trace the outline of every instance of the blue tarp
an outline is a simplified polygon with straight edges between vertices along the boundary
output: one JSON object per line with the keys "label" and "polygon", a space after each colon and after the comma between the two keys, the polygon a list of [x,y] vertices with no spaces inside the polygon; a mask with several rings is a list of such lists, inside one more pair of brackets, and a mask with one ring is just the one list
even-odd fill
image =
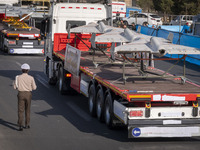
{"label": "blue tarp", "polygon": [[183,27],[184,26],[171,26],[167,25],[169,26],[165,25],[159,26],[162,27],[160,28],[165,30],[177,32],[182,31]]}
{"label": "blue tarp", "polygon": [[[171,31],[174,35],[173,42],[173,44],[178,44],[191,47],[198,48],[200,49],[200,36],[196,36],[188,35],[185,33],[181,33],[173,31],[165,30],[167,29],[162,29],[162,25],[161,28],[161,29],[152,28],[152,27],[141,26],[141,33],[147,35],[155,36],[160,37],[167,39],[168,36]],[[186,61],[188,61],[194,64],[200,65],[200,55],[188,55],[188,57],[186,57]],[[165,55],[168,57],[174,58],[181,57],[181,55]],[[136,27],[137,29],[139,25],[137,25]]]}

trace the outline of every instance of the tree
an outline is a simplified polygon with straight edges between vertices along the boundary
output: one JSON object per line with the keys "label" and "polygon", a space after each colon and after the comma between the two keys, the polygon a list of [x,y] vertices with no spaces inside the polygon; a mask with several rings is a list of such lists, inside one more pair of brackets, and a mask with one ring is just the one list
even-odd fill
{"label": "tree", "polygon": [[161,0],[160,7],[161,10],[164,14],[164,21],[166,21],[166,18],[168,15],[169,14],[172,12],[171,9],[174,4],[173,0]]}
{"label": "tree", "polygon": [[192,1],[191,3],[184,3],[183,7],[186,8],[184,9],[186,10],[181,13],[186,15],[190,14],[194,14],[196,12],[192,12],[196,10],[192,8],[196,7],[195,6],[195,5]]}
{"label": "tree", "polygon": [[[187,14],[188,15],[196,15],[200,13],[200,0],[167,0],[139,0],[139,5],[142,9],[146,10],[147,7],[156,9],[155,10],[155,11],[162,12],[163,14],[183,15]],[[153,5],[152,7],[151,4],[148,3],[152,3],[153,1]]]}
{"label": "tree", "polygon": [[148,13],[154,9],[154,7],[153,0],[138,0],[137,4],[145,11],[149,12]]}
{"label": "tree", "polygon": [[174,2],[174,7],[173,5],[172,10],[173,14],[178,15],[186,14],[189,15],[195,15],[199,13],[200,13],[200,0],[191,0],[193,1],[189,0],[173,0]]}

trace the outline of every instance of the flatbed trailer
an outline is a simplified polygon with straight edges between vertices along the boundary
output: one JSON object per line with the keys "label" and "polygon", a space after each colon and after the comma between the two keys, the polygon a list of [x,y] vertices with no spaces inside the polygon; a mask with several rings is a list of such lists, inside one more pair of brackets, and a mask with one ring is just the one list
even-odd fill
{"label": "flatbed trailer", "polygon": [[42,40],[40,34],[40,30],[34,27],[21,26],[9,25],[9,24],[4,22],[0,22],[0,40],[1,40],[0,44],[0,48],[1,50],[6,52],[9,54],[44,54],[44,40]]}
{"label": "flatbed trailer", "polygon": [[[136,68],[129,64],[126,65],[126,69],[124,69],[123,63],[107,63],[108,60],[111,43],[98,43],[100,46],[109,48],[102,53],[102,51],[95,51],[95,53],[90,49],[91,45],[89,40],[92,35],[90,34],[70,34],[70,40],[67,33],[54,33],[54,44],[52,58],[46,55],[45,72],[48,76],[50,85],[58,83],[61,94],[65,92],[70,93],[72,89],[88,97],[89,110],[91,115],[96,117],[102,122],[103,120],[110,129],[118,125],[126,125],[128,129],[128,138],[149,137],[187,137],[200,136],[200,111],[199,107],[200,93],[200,85],[188,81],[182,82],[181,78],[172,75],[168,73],[168,78],[157,78],[157,75],[162,75],[164,71],[149,66],[144,70],[152,74],[151,78],[136,78],[141,75]],[[123,76],[125,74],[129,76],[133,76],[133,78],[128,78],[124,83]],[[79,53],[80,55],[79,60],[77,54]],[[99,65],[95,65],[97,61]],[[71,73],[75,69],[75,73]],[[73,69],[67,69],[72,67]],[[53,76],[48,75],[53,74]]]}

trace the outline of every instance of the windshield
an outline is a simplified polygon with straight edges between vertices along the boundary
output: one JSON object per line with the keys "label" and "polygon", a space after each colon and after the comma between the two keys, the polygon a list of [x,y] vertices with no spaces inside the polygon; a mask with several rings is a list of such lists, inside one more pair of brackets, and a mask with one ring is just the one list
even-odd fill
{"label": "windshield", "polygon": [[86,25],[86,21],[79,21],[70,20],[66,21],[66,28],[67,30],[69,23],[71,25],[71,29],[72,28],[80,26]]}
{"label": "windshield", "polygon": [[151,17],[156,18],[161,18],[159,16],[155,15],[150,15]]}

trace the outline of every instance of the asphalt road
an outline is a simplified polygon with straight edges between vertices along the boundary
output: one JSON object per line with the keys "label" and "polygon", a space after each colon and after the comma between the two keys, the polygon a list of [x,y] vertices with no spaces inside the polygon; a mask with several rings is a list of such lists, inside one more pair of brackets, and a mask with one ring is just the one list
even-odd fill
{"label": "asphalt road", "polygon": [[[200,138],[163,138],[141,139],[127,139],[127,130],[123,128],[116,130],[109,130],[104,123],[100,123],[97,119],[90,117],[87,107],[87,100],[84,96],[78,95],[65,96],[60,95],[56,87],[49,86],[46,78],[43,72],[43,56],[30,56],[6,55],[0,52],[0,150],[108,150],[177,150],[197,150],[200,146]],[[33,92],[33,96],[31,110],[31,129],[25,129],[22,132],[18,131],[17,122],[17,92],[12,88],[12,83],[16,75],[21,74],[20,65],[26,62],[30,64],[31,68],[30,75],[34,76],[38,87],[36,91]],[[198,66],[192,65],[190,63],[187,76],[196,82],[200,82],[200,70]],[[159,67],[164,68],[170,65],[169,63],[163,62],[159,62]],[[171,72],[181,74],[181,67],[178,66]]]}

